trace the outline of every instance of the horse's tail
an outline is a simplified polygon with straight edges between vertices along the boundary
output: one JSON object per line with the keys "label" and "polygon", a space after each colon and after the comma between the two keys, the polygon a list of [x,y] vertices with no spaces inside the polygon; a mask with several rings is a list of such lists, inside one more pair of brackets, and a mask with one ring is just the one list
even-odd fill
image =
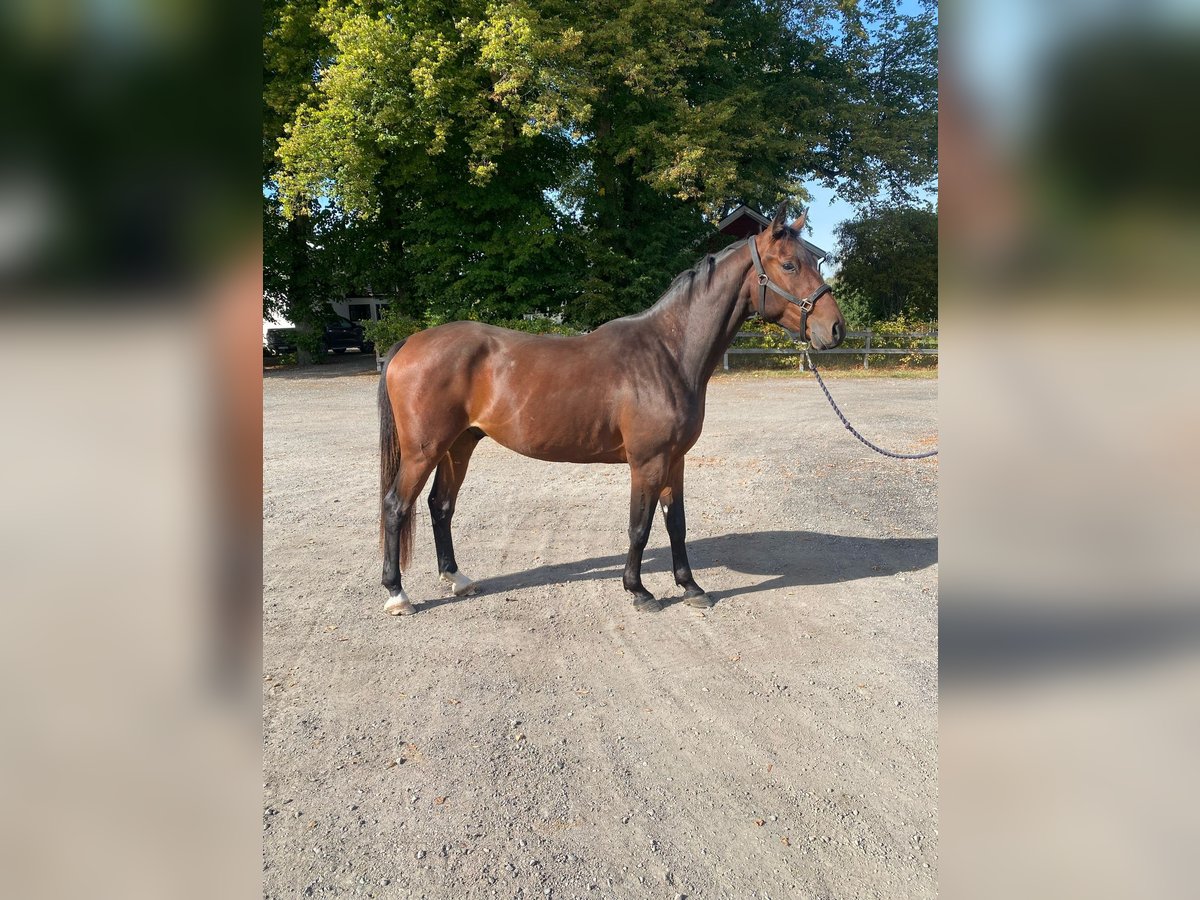
{"label": "horse's tail", "polygon": [[[398,431],[388,390],[387,377],[388,365],[406,341],[402,340],[392,346],[384,356],[380,376],[378,391],[378,402],[380,425],[380,519],[379,532],[381,549],[384,545],[385,529],[385,498],[389,491],[398,487],[397,479],[401,466],[401,457]],[[402,571],[407,565],[411,554],[413,539],[413,515],[403,517],[400,536],[400,564]]]}

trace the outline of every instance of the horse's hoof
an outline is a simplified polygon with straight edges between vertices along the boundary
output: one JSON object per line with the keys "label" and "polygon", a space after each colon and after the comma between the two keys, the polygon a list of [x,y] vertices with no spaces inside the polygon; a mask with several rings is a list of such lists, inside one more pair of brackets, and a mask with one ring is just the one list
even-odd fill
{"label": "horse's hoof", "polygon": [[649,594],[635,596],[633,603],[635,610],[642,612],[660,612],[663,608],[660,602],[653,596]]}
{"label": "horse's hoof", "polygon": [[701,609],[708,609],[714,607],[716,602],[706,593],[702,592],[697,594],[688,594],[683,597],[683,602],[690,607]]}
{"label": "horse's hoof", "polygon": [[391,615],[397,616],[414,614],[416,610],[402,589],[400,593],[390,598],[384,605],[384,611]]}
{"label": "horse's hoof", "polygon": [[460,571],[452,573],[441,573],[441,580],[450,586],[455,596],[463,596],[476,593],[479,590],[477,582],[473,581],[467,577]]}

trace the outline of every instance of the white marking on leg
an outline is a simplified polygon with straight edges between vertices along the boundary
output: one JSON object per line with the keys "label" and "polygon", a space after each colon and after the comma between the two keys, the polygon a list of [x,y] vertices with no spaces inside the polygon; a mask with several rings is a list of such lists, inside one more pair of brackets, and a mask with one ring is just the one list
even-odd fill
{"label": "white marking on leg", "polygon": [[384,605],[384,611],[391,615],[409,615],[415,613],[415,609],[403,589],[396,595],[391,597]]}
{"label": "white marking on leg", "polygon": [[478,584],[466,576],[460,571],[452,573],[442,573],[441,577],[443,581],[450,585],[455,595],[460,596],[475,593],[478,588]]}

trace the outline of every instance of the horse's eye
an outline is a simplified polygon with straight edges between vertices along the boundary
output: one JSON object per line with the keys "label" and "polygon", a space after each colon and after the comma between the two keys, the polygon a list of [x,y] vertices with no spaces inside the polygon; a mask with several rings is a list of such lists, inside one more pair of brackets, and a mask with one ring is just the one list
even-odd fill
{"label": "horse's eye", "polygon": [[786,271],[795,271],[795,265],[790,262],[786,262],[782,264],[782,268]]}

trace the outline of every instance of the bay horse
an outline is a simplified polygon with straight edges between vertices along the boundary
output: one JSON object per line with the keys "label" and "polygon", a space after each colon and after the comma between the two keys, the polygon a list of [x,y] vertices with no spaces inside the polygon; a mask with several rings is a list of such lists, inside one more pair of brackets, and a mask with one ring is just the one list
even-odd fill
{"label": "bay horse", "polygon": [[378,394],[381,431],[380,532],[384,558],[382,584],[391,594],[383,609],[394,616],[416,612],[403,588],[401,574],[411,555],[414,506],[429,476],[436,472],[428,500],[440,574],[458,596],[472,592],[476,585],[456,565],[450,523],[474,448],[485,436],[520,454],[546,461],[582,463],[628,463],[631,474],[629,549],[622,583],[638,611],[660,611],[661,603],[642,585],[641,564],[656,504],[661,504],[672,551],[674,576],[688,605],[705,609],[715,603],[693,579],[685,545],[684,456],[702,433],[708,379],[742,324],[753,311],[820,350],[837,346],[846,335],[846,323],[812,253],[799,238],[807,213],[788,226],[783,204],[766,230],[700,260],[696,267],[679,275],[652,308],[605,324],[582,336],[531,335],[470,321],[448,323],[415,334],[391,347],[383,362]]}

